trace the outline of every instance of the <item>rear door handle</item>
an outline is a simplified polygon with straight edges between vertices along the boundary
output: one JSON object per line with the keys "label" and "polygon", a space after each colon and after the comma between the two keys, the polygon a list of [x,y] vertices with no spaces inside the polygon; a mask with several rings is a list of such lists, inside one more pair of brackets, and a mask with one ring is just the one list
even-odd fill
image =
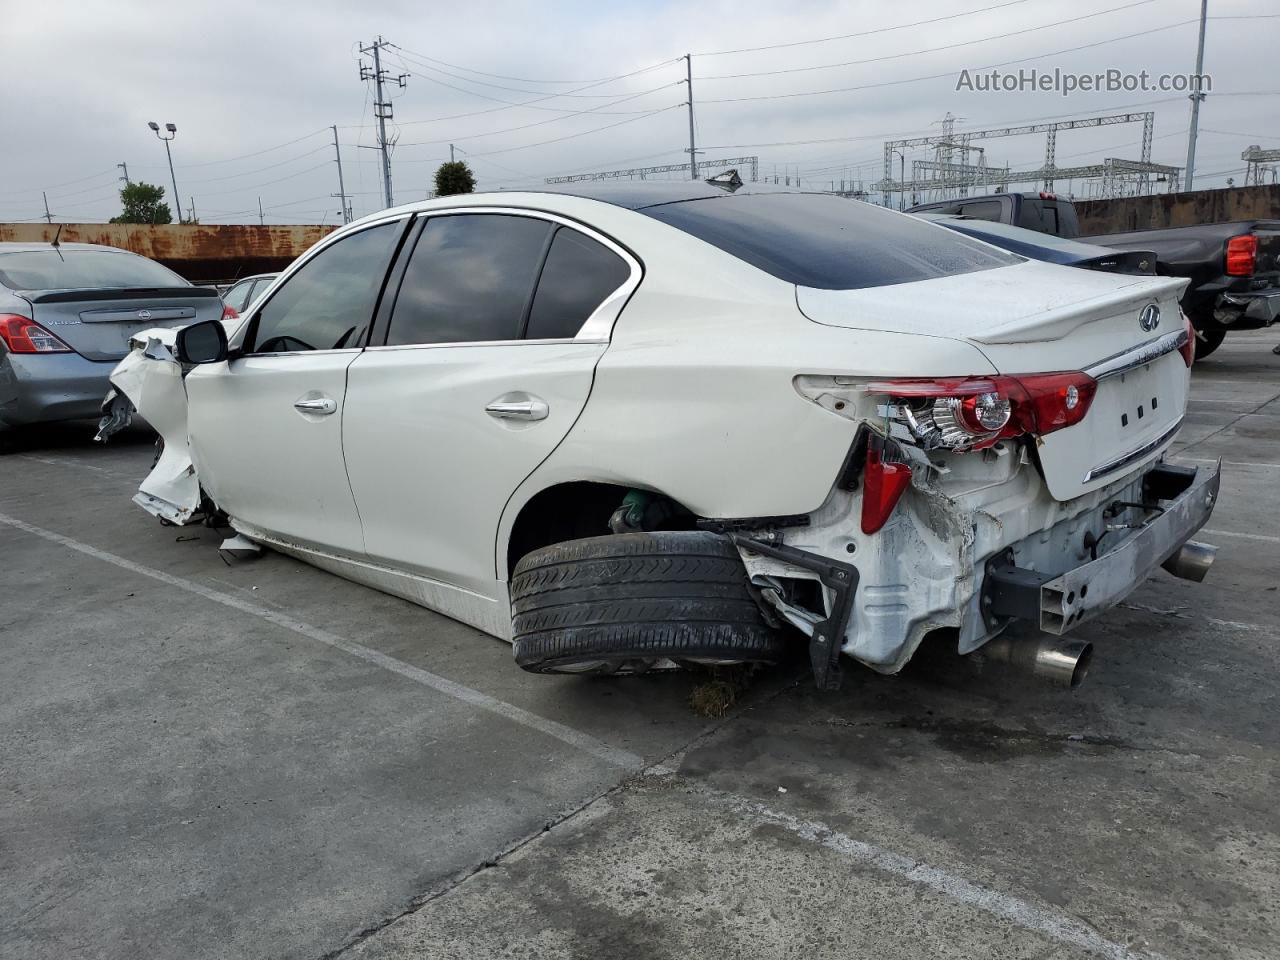
{"label": "rear door handle", "polygon": [[549,414],[549,407],[546,402],[538,398],[520,399],[520,400],[503,398],[496,399],[486,406],[485,410],[489,415],[498,419],[509,419],[533,421],[544,420]]}
{"label": "rear door handle", "polygon": [[294,403],[294,408],[302,412],[317,415],[329,415],[335,413],[338,406],[333,399],[326,397],[301,399]]}

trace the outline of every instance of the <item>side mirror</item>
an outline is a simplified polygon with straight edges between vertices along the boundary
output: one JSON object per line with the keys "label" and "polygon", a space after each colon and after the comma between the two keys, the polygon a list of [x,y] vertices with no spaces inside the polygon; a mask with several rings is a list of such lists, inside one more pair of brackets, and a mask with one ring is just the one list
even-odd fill
{"label": "side mirror", "polygon": [[219,362],[228,358],[228,345],[225,327],[219,320],[208,320],[192,324],[177,331],[175,346],[175,356],[182,364],[205,364]]}

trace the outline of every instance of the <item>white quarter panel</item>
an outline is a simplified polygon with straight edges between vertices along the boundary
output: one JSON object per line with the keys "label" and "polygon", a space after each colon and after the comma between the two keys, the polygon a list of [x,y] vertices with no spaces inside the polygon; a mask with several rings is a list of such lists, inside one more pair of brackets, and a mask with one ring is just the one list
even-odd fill
{"label": "white quarter panel", "polygon": [[[606,345],[600,342],[548,341],[376,348],[367,351],[351,366],[344,427],[348,471],[361,514],[369,558],[491,597],[499,592],[494,566],[495,539],[501,515],[509,497],[558,444],[576,420],[590,394],[594,368]],[[546,417],[539,419],[509,419],[485,411],[494,401],[546,403]],[[466,611],[444,610],[466,620]]]}
{"label": "white quarter panel", "polygon": [[[359,351],[345,350],[249,357],[195,368],[186,377],[192,457],[203,485],[227,514],[271,535],[313,547],[358,555],[363,549],[361,530],[343,460],[341,426],[347,369]],[[334,412],[327,415],[300,411],[293,405],[301,399],[332,399]]]}

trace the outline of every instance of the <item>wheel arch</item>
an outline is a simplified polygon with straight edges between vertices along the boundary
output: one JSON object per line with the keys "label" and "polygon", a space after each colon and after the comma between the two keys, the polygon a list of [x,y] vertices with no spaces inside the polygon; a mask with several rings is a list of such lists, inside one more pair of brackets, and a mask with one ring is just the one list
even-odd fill
{"label": "wheel arch", "polygon": [[508,582],[518,560],[533,550],[564,541],[612,533],[608,520],[632,491],[643,491],[669,501],[689,520],[675,529],[693,529],[696,516],[677,500],[647,484],[622,482],[616,479],[569,479],[551,483],[529,494],[520,502],[509,503],[498,532],[495,560],[499,579]]}

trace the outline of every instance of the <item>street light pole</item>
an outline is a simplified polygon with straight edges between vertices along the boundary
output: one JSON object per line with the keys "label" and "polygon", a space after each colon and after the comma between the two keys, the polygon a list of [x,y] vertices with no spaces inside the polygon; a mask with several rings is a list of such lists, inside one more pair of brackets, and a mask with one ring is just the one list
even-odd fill
{"label": "street light pole", "polygon": [[172,123],[166,123],[165,128],[169,135],[168,137],[161,135],[159,125],[154,122],[149,122],[148,126],[165,145],[167,159],[171,175],[171,181],[173,188],[173,198],[176,205],[179,221],[182,222],[182,213],[169,143],[176,135],[176,126]]}

